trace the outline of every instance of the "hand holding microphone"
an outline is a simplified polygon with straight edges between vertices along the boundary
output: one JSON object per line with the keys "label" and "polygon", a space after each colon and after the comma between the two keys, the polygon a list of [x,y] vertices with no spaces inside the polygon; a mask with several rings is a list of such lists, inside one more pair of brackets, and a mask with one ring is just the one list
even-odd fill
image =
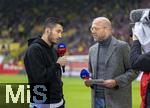
{"label": "hand holding microphone", "polygon": [[132,39],[134,40],[132,41],[138,40],[137,36],[135,35],[133,35]]}
{"label": "hand holding microphone", "polygon": [[58,63],[62,66],[63,74],[65,71],[65,66],[67,63],[67,61],[66,57],[63,57],[67,50],[66,45],[62,43],[60,43],[57,48],[58,53],[60,57],[58,58],[57,63]]}
{"label": "hand holding microphone", "polygon": [[80,75],[80,77],[84,80],[84,84],[88,87],[92,86],[92,80],[90,78],[90,74],[86,69],[82,69]]}
{"label": "hand holding microphone", "polygon": [[[84,70],[81,70],[80,76],[84,81],[84,82],[87,87],[91,87],[93,85],[104,85],[105,83],[104,84],[105,80],[101,79],[92,79],[90,78],[90,74],[87,70],[83,69]],[[107,83],[106,82],[106,84],[107,84]]]}
{"label": "hand holding microphone", "polygon": [[63,57],[59,57],[57,61],[57,63],[59,63],[62,67],[66,65],[67,63],[67,59],[64,55]]}

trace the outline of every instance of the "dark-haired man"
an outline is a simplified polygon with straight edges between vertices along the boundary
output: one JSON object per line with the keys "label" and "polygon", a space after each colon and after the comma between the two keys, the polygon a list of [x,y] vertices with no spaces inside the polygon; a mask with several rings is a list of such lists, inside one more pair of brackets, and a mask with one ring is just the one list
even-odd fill
{"label": "dark-haired man", "polygon": [[35,39],[30,39],[28,44],[29,46],[25,55],[24,61],[26,70],[28,76],[29,82],[32,86],[30,86],[31,95],[30,102],[31,100],[30,108],[35,108],[33,107],[40,108],[64,108],[63,88],[63,83],[61,79],[62,74],[61,73],[61,66],[65,66],[67,62],[67,61],[66,57],[59,57],[59,56],[57,52],[53,47],[53,45],[57,43],[61,37],[61,35],[63,31],[62,21],[60,19],[56,18],[49,18],[45,21],[45,25],[44,32],[41,37],[33,38]]}

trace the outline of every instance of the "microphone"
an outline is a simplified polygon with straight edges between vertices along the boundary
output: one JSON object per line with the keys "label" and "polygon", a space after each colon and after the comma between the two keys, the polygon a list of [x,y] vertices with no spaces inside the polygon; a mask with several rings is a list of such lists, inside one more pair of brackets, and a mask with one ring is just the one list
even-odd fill
{"label": "microphone", "polygon": [[130,18],[131,24],[130,22],[129,31],[130,37],[132,37],[132,33],[133,35],[132,30],[132,29],[134,26],[136,22],[140,22],[141,19],[143,14],[144,14],[144,11],[148,9],[135,9],[137,10],[132,10],[130,13]]}
{"label": "microphone", "polygon": [[[80,73],[80,77],[85,81],[86,81],[91,84],[103,84],[104,83],[104,79],[91,79],[90,74],[86,69],[82,69]],[[92,85],[91,87],[93,88]]]}
{"label": "microphone", "polygon": [[148,9],[135,9],[137,10],[132,10],[130,13],[130,19],[132,23],[134,23],[139,22],[142,16],[144,11]]}
{"label": "microphone", "polygon": [[[58,43],[57,51],[60,57],[61,55],[61,57],[64,56],[65,52],[66,54],[67,49],[65,44],[64,43],[60,43],[59,45]],[[65,66],[62,66],[63,74],[65,71]]]}
{"label": "microphone", "polygon": [[80,73],[80,77],[84,80],[88,80],[90,78],[90,74],[86,69],[82,69]]}

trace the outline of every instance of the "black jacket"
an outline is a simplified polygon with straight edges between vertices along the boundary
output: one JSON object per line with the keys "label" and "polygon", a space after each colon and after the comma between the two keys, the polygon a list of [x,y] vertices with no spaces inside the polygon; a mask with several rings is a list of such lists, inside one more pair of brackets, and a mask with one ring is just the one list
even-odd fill
{"label": "black jacket", "polygon": [[150,72],[150,52],[143,54],[142,53],[141,49],[141,45],[139,41],[137,39],[135,42],[134,40],[132,47],[131,46],[130,58],[130,62],[133,69],[142,71],[146,72]]}
{"label": "black jacket", "polygon": [[[57,52],[53,47],[54,46],[48,46],[48,44],[43,41],[40,37],[36,37],[38,38],[31,39],[27,42],[29,42],[29,48],[28,48],[24,59],[25,67],[28,77],[30,85],[31,84],[43,84],[48,85],[47,89],[48,91],[49,92],[45,94],[49,94],[48,96],[48,100],[44,103],[53,103],[60,102],[63,97],[63,93],[62,89],[63,85],[61,78],[62,74],[61,75],[61,70],[60,65],[56,63],[57,60],[59,56]],[[33,93],[33,89],[32,91],[30,86],[30,89]],[[33,102],[34,103],[32,99],[31,98],[31,102]],[[33,94],[31,93],[31,95],[35,95]],[[32,96],[30,97],[32,98]]]}
{"label": "black jacket", "polygon": [[[131,46],[130,61],[131,65],[133,69],[138,70],[145,72],[150,72],[150,52],[143,54],[142,53],[141,49],[141,45],[139,41],[137,39],[135,42],[134,40],[132,47]],[[146,91],[145,104],[145,108],[150,108],[150,81],[149,79],[148,84]]]}

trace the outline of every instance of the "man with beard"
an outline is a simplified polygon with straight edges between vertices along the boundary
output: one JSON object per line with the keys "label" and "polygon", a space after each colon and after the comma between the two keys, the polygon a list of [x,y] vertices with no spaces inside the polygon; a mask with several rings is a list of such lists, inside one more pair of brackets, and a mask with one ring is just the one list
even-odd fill
{"label": "man with beard", "polygon": [[[65,56],[61,57],[60,58],[56,50],[53,46],[58,42],[61,37],[63,30],[62,22],[60,19],[52,17],[49,17],[45,22],[45,24],[44,33],[40,36],[29,40],[29,46],[25,55],[24,61],[26,70],[28,77],[30,85],[31,96],[30,101],[31,101],[30,108],[64,108],[63,88],[63,83],[61,79],[62,74],[61,71],[61,67],[66,65],[67,61],[66,57]],[[36,94],[36,98],[35,96]]]}

